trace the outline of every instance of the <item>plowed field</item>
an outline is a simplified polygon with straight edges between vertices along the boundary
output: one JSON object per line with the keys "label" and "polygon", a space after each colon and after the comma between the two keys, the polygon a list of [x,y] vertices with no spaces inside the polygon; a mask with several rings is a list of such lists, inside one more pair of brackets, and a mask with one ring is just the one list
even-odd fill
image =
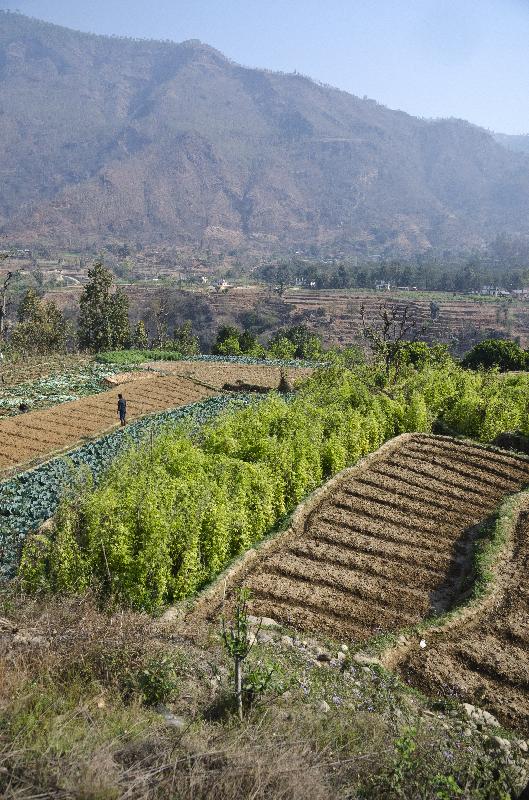
{"label": "plowed field", "polygon": [[[246,585],[253,591],[252,613],[270,617],[297,628],[363,642],[374,634],[391,631],[419,622],[433,611],[442,613],[458,601],[463,581],[471,569],[471,554],[476,525],[489,516],[503,497],[529,484],[529,461],[510,454],[502,454],[464,442],[417,434],[395,440],[358,467],[351,469],[334,479],[298,524],[243,563],[228,582],[228,592],[235,585]],[[208,617],[217,614],[222,593],[220,588],[204,599]]]}
{"label": "plowed field", "polygon": [[[55,452],[69,449],[82,440],[94,438],[117,424],[117,402],[119,389],[112,390],[71,402],[67,402],[46,410],[32,412],[0,421],[0,474],[31,463],[41,461]],[[130,420],[152,413],[193,403],[213,395],[213,391],[185,378],[174,376],[162,376],[148,375],[130,384],[122,390],[127,400],[127,413]]]}
{"label": "plowed field", "polygon": [[[244,383],[274,389],[278,387],[281,376],[281,368],[276,366],[245,364],[238,364],[229,362],[169,361],[152,361],[141,365],[145,368],[164,373],[173,373],[198,380],[220,389],[225,383],[234,384],[240,381]],[[314,370],[306,367],[293,367],[284,369],[290,383],[293,384],[310,376]]]}
{"label": "plowed field", "polygon": [[501,588],[492,607],[488,608],[470,624],[464,624],[428,638],[427,647],[407,655],[400,667],[407,680],[432,694],[455,696],[489,710],[507,726],[529,731],[529,511],[521,515],[515,534],[514,550],[508,567],[501,580]]}

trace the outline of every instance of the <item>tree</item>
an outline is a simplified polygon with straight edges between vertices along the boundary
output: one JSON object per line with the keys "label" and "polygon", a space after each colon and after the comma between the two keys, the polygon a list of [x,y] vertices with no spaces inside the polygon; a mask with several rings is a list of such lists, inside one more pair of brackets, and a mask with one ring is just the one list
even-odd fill
{"label": "tree", "polygon": [[402,359],[406,338],[412,334],[416,335],[416,320],[410,318],[410,310],[407,305],[402,311],[396,306],[390,307],[385,303],[379,307],[375,320],[367,324],[365,304],[361,305],[361,318],[364,337],[369,342],[376,362],[380,363],[384,368],[386,379],[389,378],[393,368],[395,380],[402,365]]}
{"label": "tree", "polygon": [[212,349],[212,354],[223,355],[239,355],[241,351],[239,340],[240,332],[235,326],[225,325],[219,328],[215,342]]}
{"label": "tree", "polygon": [[145,324],[143,320],[140,320],[135,327],[132,338],[133,347],[140,350],[144,350],[148,348],[149,344],[148,336]]}
{"label": "tree", "polygon": [[40,304],[40,299],[35,290],[30,287],[25,293],[17,311],[18,322],[23,323],[34,318],[38,311]]}
{"label": "tree", "polygon": [[251,636],[249,612],[249,600],[251,595],[249,590],[243,587],[236,591],[236,603],[232,622],[227,624],[223,616],[222,621],[222,638],[226,652],[233,661],[234,693],[239,720],[243,722],[243,664],[251,650],[261,627],[261,622],[255,634]]}
{"label": "tree", "polygon": [[105,350],[120,349],[127,346],[130,340],[130,329],[128,317],[128,299],[125,294],[120,291],[111,293],[112,275],[110,271],[105,268],[101,262],[96,262],[88,272],[89,283],[85,286],[80,299],[80,311],[78,327],[79,345],[83,348],[97,352]]}
{"label": "tree", "polygon": [[[0,289],[0,342],[3,340],[4,336],[8,302],[9,288],[11,283],[15,276],[15,273],[8,271],[2,282]],[[0,262],[8,258],[8,253],[0,253]]]}
{"label": "tree", "polygon": [[34,355],[43,355],[49,353],[66,351],[71,332],[71,328],[60,311],[52,301],[43,302],[32,290],[28,290],[19,308],[19,322],[11,332],[10,342],[14,350]]}
{"label": "tree", "polygon": [[401,352],[401,360],[403,364],[409,364],[419,370],[429,366],[438,367],[445,365],[452,360],[448,348],[445,344],[438,344],[430,346],[424,341],[403,342]]}
{"label": "tree", "polygon": [[293,359],[296,349],[296,345],[282,333],[278,333],[273,336],[270,341],[268,347],[268,355],[272,358],[287,360]]}
{"label": "tree", "polygon": [[[309,330],[306,326],[302,324],[276,333],[269,342],[269,351],[275,358],[293,358],[313,360],[318,360],[323,354],[322,342],[319,336]],[[278,354],[283,352],[283,356]]]}
{"label": "tree", "polygon": [[183,355],[190,356],[196,355],[200,353],[199,338],[193,334],[191,321],[186,321],[181,325],[176,327],[174,331],[173,338],[174,346],[177,351]]}
{"label": "tree", "polygon": [[482,368],[486,369],[497,368],[502,372],[514,370],[525,370],[529,368],[529,354],[513,341],[496,339],[487,339],[478,344],[469,351],[461,362],[463,367],[474,370]]}

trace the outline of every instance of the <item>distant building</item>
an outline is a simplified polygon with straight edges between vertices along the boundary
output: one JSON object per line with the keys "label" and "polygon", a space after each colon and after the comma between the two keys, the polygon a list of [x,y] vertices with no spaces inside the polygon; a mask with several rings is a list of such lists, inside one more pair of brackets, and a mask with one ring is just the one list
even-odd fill
{"label": "distant building", "polygon": [[510,292],[500,287],[492,285],[483,285],[479,291],[479,294],[483,296],[492,296],[496,297],[503,296],[509,296]]}
{"label": "distant building", "polygon": [[375,288],[378,291],[390,291],[391,287],[390,282],[380,281],[376,283]]}

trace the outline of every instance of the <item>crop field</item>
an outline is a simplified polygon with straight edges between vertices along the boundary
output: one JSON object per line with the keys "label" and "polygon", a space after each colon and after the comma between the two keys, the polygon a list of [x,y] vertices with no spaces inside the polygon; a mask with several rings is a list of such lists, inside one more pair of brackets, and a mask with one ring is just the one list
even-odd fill
{"label": "crop field", "polygon": [[[0,420],[0,475],[31,463],[40,461],[58,451],[63,451],[86,439],[94,438],[117,424],[117,402],[119,389],[117,388],[96,395],[61,404],[52,408],[28,413],[11,418]],[[188,379],[176,376],[162,376],[146,375],[141,379],[128,384],[126,392],[128,419],[133,420],[148,414],[193,403],[211,396],[214,392]]]}
{"label": "crop field", "polygon": [[[197,380],[217,388],[221,389],[225,383],[235,385],[239,382],[272,389],[276,389],[280,382],[282,367],[276,366],[231,363],[226,362],[185,361],[153,361],[141,365],[147,369],[167,373],[172,373]],[[310,376],[314,370],[307,367],[284,368],[288,381],[293,384]]]}
{"label": "crop field", "polygon": [[406,657],[400,667],[407,680],[430,694],[456,697],[489,709],[505,725],[527,731],[529,727],[529,587],[527,578],[529,569],[529,511],[521,514],[516,530],[512,557],[503,577],[494,606],[481,614],[469,624],[463,624],[429,638],[427,648],[419,653],[414,652]]}
{"label": "crop field", "polygon": [[[502,498],[529,484],[529,461],[510,454],[505,455],[465,442],[416,433],[409,438],[396,440],[366,463],[333,480],[301,527],[286,532],[233,573],[232,584],[248,586],[252,592],[252,613],[273,618],[299,629],[360,642],[377,635],[420,622],[433,613],[442,613],[456,604],[471,568],[476,526],[491,514]],[[218,613],[220,599],[214,588],[206,614]]]}
{"label": "crop field", "polygon": [[19,414],[21,405],[27,406],[30,411],[43,409],[62,403],[75,400],[102,392],[114,385],[123,383],[138,375],[143,376],[142,372],[132,371],[136,368],[129,367],[130,371],[114,377],[115,367],[93,363],[64,365],[63,369],[35,379],[11,384],[5,383],[0,384],[0,416],[15,416]]}
{"label": "crop field", "polygon": [[478,341],[489,336],[518,336],[524,348],[529,340],[529,315],[527,305],[523,303],[502,301],[492,302],[488,299],[454,299],[443,296],[432,295],[439,308],[435,321],[431,317],[429,300],[422,299],[415,293],[405,296],[401,293],[340,291],[289,290],[283,297],[284,303],[306,318],[326,342],[343,345],[358,340],[361,329],[361,306],[365,307],[366,318],[370,322],[376,318],[380,305],[384,303],[402,310],[407,306],[411,319],[416,320],[417,328],[423,331],[421,337],[432,343],[443,342],[457,344],[456,351],[461,354]]}
{"label": "crop field", "polygon": [[2,364],[0,368],[1,381],[3,388],[50,376],[74,372],[87,366],[90,362],[90,356],[75,354],[61,354],[59,355],[35,356],[18,356],[15,360],[11,359]]}

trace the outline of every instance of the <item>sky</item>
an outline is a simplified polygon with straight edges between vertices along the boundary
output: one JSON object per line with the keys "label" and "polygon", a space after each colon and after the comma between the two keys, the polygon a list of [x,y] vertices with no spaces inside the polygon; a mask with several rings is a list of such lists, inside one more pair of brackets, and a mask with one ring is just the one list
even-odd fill
{"label": "sky", "polygon": [[291,72],[295,70],[323,82],[422,117],[460,117],[500,133],[529,133],[529,0],[337,0],[148,0],[19,0],[0,2],[0,6],[82,31],[178,41],[197,38],[221,51],[229,58],[244,65]]}

